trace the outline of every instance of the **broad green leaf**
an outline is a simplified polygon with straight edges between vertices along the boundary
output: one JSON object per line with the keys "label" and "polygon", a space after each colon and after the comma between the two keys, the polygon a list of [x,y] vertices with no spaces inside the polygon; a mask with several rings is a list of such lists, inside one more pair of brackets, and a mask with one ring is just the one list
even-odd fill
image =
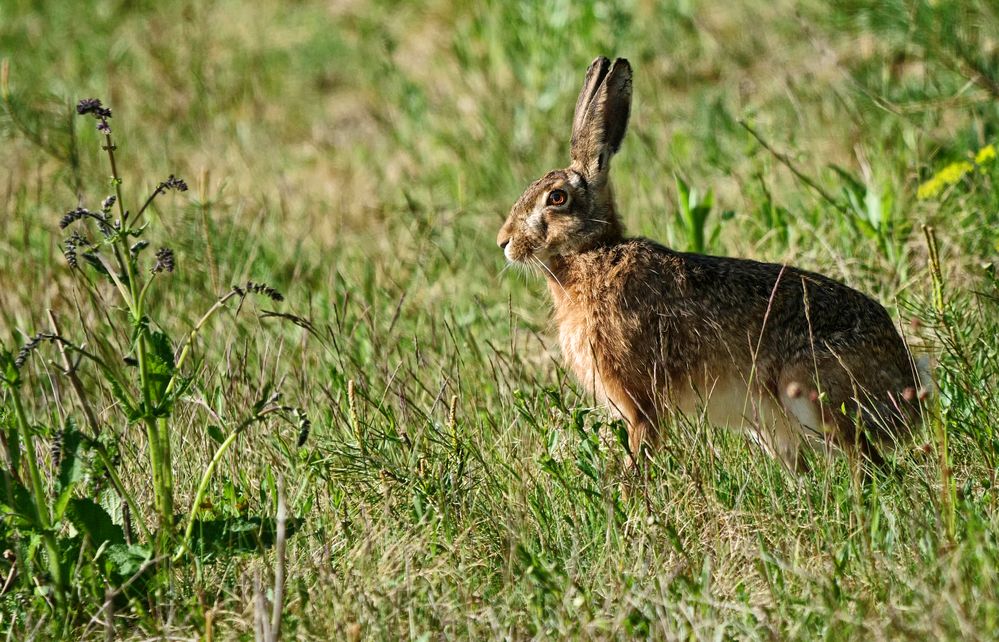
{"label": "broad green leaf", "polygon": [[85,473],[81,454],[86,440],[77,427],[75,420],[70,417],[66,421],[62,437],[61,458],[58,479],[60,489],[65,490],[81,479]]}
{"label": "broad green leaf", "polygon": [[18,521],[29,528],[34,528],[38,526],[36,509],[31,494],[21,483],[11,477],[10,473],[5,470],[0,470],[0,512],[10,514]]}
{"label": "broad green leaf", "polygon": [[66,512],[68,519],[82,532],[89,536],[94,546],[99,546],[106,542],[113,544],[125,542],[124,533],[121,527],[113,522],[110,516],[103,508],[91,499],[87,498],[74,498],[69,501]]}
{"label": "broad green leaf", "polygon": [[103,553],[107,563],[108,574],[123,580],[127,580],[134,576],[152,556],[152,549],[146,546],[136,545],[129,545],[122,543],[115,543],[105,548]]}
{"label": "broad green leaf", "polygon": [[82,446],[85,440],[82,434],[77,430],[75,422],[71,418],[67,418],[66,425],[63,432],[61,454],[58,479],[58,490],[59,494],[53,510],[56,522],[61,519],[69,500],[78,481],[84,477],[84,463],[82,455]]}
{"label": "broad green leaf", "polygon": [[216,424],[209,424],[207,428],[208,435],[215,441],[220,444],[225,441],[225,436],[221,429]]}
{"label": "broad green leaf", "polygon": [[[253,553],[273,545],[276,540],[277,531],[275,519],[254,516],[248,518],[240,517],[203,520],[196,520],[192,532],[191,549],[201,555],[219,555],[227,558],[239,553]],[[286,523],[285,536],[289,537],[297,531],[301,524],[302,519],[289,517]]]}
{"label": "broad green leaf", "polygon": [[[162,399],[166,391],[167,386],[175,370],[173,348],[169,337],[163,332],[156,331],[147,333],[148,344],[146,375],[152,387],[153,399],[158,400]],[[169,415],[169,409],[163,409],[165,415]]]}
{"label": "broad green leaf", "polygon": [[4,349],[0,349],[0,375],[7,384],[15,389],[20,383],[20,374],[18,369],[15,365],[15,359],[11,352]]}
{"label": "broad green leaf", "polygon": [[132,405],[121,384],[117,379],[105,371],[108,383],[111,389],[112,394],[121,406],[128,419],[129,423],[134,423],[142,418],[141,412]]}
{"label": "broad green leaf", "polygon": [[21,452],[19,431],[12,412],[5,406],[0,405],[0,429],[6,431],[8,455],[10,459],[9,464],[13,470],[18,470],[20,466],[20,456]]}

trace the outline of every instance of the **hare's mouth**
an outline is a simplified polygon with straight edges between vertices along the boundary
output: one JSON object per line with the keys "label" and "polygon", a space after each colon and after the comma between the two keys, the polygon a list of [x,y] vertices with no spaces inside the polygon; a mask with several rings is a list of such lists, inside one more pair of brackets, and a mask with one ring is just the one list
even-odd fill
{"label": "hare's mouth", "polygon": [[533,264],[537,262],[547,263],[551,253],[545,247],[537,246],[522,241],[521,243],[513,242],[509,243],[503,248],[504,256],[509,262],[516,263]]}

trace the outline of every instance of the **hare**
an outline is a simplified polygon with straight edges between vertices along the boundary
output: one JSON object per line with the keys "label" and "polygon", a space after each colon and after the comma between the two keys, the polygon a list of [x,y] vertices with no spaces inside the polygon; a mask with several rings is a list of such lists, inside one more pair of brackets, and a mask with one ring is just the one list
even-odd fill
{"label": "hare", "polygon": [[659,440],[659,420],[674,412],[705,416],[710,423],[745,430],[769,453],[794,470],[804,469],[803,447],[827,446],[878,463],[881,448],[906,439],[919,414],[922,375],[884,307],[867,296],[831,278],[785,265],[675,251],[648,239],[625,237],[609,180],[611,160],[621,145],[629,118],[633,72],[628,60],[599,57],[588,67],[572,121],[569,168],[550,171],[528,187],[511,210],[496,239],[508,261],[538,266],[546,276],[564,360],[587,390],[618,413],[627,423],[632,464]]}

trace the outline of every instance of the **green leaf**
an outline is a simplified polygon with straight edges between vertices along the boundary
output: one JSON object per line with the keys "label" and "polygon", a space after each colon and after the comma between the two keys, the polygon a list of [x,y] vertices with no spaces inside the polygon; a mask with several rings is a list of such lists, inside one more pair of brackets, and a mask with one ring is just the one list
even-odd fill
{"label": "green leaf", "polygon": [[220,444],[225,441],[225,436],[219,426],[213,424],[209,424],[207,428],[208,435],[215,441]]}
{"label": "green leaf", "polygon": [[84,473],[83,462],[80,456],[84,444],[86,440],[77,428],[75,420],[71,418],[67,418],[62,437],[61,458],[58,479],[60,489],[66,489],[82,479]]}
{"label": "green leaf", "polygon": [[4,349],[0,349],[0,372],[5,383],[14,388],[18,387],[20,380],[20,374],[18,369],[15,365],[15,359],[11,352]]}
{"label": "green leaf", "polygon": [[[162,399],[166,391],[167,386],[175,371],[173,347],[169,338],[164,332],[147,332],[148,345],[146,374],[151,386],[151,391],[154,399]],[[168,416],[169,408],[160,410]]]}
{"label": "green leaf", "polygon": [[613,421],[610,425],[614,434],[626,453],[631,457],[638,455],[631,452],[629,436],[626,425],[623,421]]}
{"label": "green leaf", "polygon": [[118,544],[125,542],[124,533],[121,527],[113,522],[109,514],[99,505],[90,498],[75,498],[70,500],[66,512],[68,519],[82,532],[88,535],[95,547],[105,543]]}
{"label": "green leaf", "polygon": [[103,276],[107,277],[109,283],[112,279],[110,274],[104,264],[94,252],[83,252],[80,256],[89,264],[94,271]]}
{"label": "green leaf", "polygon": [[22,484],[13,478],[7,470],[0,470],[0,511],[13,515],[24,526],[30,528],[38,528],[37,514],[31,494]]}
{"label": "green leaf", "polygon": [[62,439],[62,457],[59,468],[58,481],[59,495],[54,507],[55,521],[60,520],[76,485],[84,476],[84,464],[82,456],[82,449],[85,439],[81,433],[76,429],[76,425],[72,418],[67,418]]}
{"label": "green leaf", "polygon": [[129,545],[122,543],[116,543],[105,548],[104,553],[108,574],[122,580],[127,580],[139,572],[143,565],[152,558],[152,548],[139,545]]}
{"label": "green leaf", "polygon": [[130,424],[142,419],[142,415],[136,407],[132,405],[120,382],[109,373],[105,372],[108,375],[107,380],[113,396],[122,407]]}
{"label": "green leaf", "polygon": [[[192,531],[191,548],[201,556],[212,555],[228,558],[234,554],[247,553],[254,553],[275,544],[277,531],[275,519],[254,516],[248,518],[240,517],[205,520],[196,520]],[[289,518],[286,523],[286,536],[289,537],[299,529],[302,520],[298,518]]]}
{"label": "green leaf", "polygon": [[18,470],[20,466],[20,458],[21,452],[19,431],[12,412],[5,406],[0,405],[0,428],[6,432],[7,440],[7,453],[10,460],[9,464],[12,470]]}

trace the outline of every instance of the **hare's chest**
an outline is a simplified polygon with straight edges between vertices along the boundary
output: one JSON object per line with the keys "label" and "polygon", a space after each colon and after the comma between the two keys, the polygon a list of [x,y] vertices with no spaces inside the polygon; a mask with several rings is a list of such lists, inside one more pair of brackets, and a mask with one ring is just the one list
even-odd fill
{"label": "hare's chest", "polygon": [[607,401],[608,388],[615,389],[613,372],[617,369],[608,361],[608,353],[616,351],[608,344],[615,343],[608,334],[614,334],[608,324],[586,309],[577,309],[559,318],[559,335],[560,345],[565,363],[588,392],[594,394],[601,403]]}
{"label": "hare's chest", "polygon": [[559,331],[560,344],[565,362],[588,391],[595,393],[601,393],[603,387],[600,383],[599,370],[595,353],[594,338],[587,328],[579,324],[567,325],[562,324]]}

